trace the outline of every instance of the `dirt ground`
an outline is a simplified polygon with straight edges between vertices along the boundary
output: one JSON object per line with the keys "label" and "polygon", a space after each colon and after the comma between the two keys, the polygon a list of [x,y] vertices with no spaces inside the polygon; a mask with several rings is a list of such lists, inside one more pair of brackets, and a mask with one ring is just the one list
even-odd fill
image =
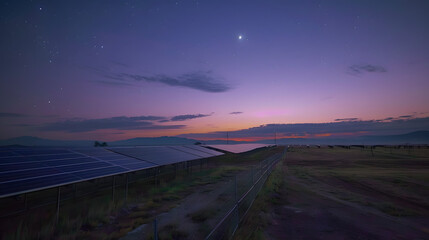
{"label": "dirt ground", "polygon": [[341,149],[295,148],[288,152],[284,165],[285,183],[281,193],[280,203],[273,207],[271,224],[266,228],[265,234],[267,239],[429,239],[429,153],[427,149],[409,151],[405,150],[378,149],[374,151],[358,149]]}

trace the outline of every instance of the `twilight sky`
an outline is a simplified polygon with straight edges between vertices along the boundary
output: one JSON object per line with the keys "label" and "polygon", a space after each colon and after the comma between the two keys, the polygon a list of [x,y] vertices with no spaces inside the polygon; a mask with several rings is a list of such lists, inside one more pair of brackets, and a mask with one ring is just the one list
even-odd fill
{"label": "twilight sky", "polygon": [[135,137],[182,136],[205,138],[222,138],[212,132],[241,132],[247,129],[248,135],[240,137],[256,138],[266,136],[253,129],[276,127],[282,137],[360,134],[378,134],[403,133],[413,130],[429,130],[429,1],[363,1],[284,1],[203,1],[2,1],[0,9],[0,139],[28,135],[56,139],[97,139],[109,141]]}

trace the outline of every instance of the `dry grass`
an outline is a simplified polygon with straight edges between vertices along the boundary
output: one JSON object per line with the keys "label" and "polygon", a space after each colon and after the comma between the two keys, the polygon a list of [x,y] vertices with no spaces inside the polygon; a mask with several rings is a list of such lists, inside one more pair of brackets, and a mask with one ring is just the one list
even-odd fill
{"label": "dry grass", "polygon": [[239,227],[233,238],[237,240],[261,240],[266,239],[264,233],[264,229],[270,224],[271,220],[271,215],[270,217],[272,206],[279,203],[281,190],[284,185],[284,178],[283,163],[279,162],[275,167],[262,188],[255,200],[248,213],[244,218]]}

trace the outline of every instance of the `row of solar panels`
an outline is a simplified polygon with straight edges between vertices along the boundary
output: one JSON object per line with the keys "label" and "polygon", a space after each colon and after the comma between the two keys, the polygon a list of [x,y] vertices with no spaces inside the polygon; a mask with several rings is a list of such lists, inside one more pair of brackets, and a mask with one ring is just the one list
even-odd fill
{"label": "row of solar panels", "polygon": [[5,197],[48,188],[114,175],[182,162],[222,155],[222,153],[199,146],[191,145],[184,146],[158,146],[138,147],[98,148],[63,149],[55,148],[0,148],[0,197]]}

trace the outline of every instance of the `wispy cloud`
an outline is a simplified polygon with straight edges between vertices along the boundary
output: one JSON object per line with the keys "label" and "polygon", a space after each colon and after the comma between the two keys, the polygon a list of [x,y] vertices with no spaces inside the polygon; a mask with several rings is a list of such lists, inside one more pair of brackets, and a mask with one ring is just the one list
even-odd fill
{"label": "wispy cloud", "polygon": [[126,87],[133,86],[135,85],[127,82],[115,81],[114,81],[96,80],[98,81],[94,81],[94,82],[109,86],[120,87]]}
{"label": "wispy cloud", "polygon": [[121,74],[125,77],[137,81],[156,82],[171,86],[185,87],[202,91],[215,93],[220,92],[225,92],[231,89],[229,86],[214,77],[212,73],[210,71],[206,72],[197,72],[189,73],[174,77],[169,76],[165,75],[147,76],[134,74]]}
{"label": "wispy cloud", "polygon": [[212,115],[213,113],[209,114],[191,114],[181,115],[175,116],[170,119],[170,121],[183,121],[193,119],[207,117]]}
{"label": "wispy cloud", "polygon": [[360,119],[356,118],[341,118],[339,119],[335,119],[336,122],[341,121],[356,121]]}
{"label": "wispy cloud", "polygon": [[43,124],[40,128],[40,130],[45,131],[52,131],[75,132],[87,132],[106,129],[115,130],[141,130],[145,129],[149,130],[158,129],[180,129],[186,127],[186,125],[159,125],[154,123],[153,121],[165,119],[164,117],[156,116],[146,116],[128,117],[122,116],[118,117],[95,119],[72,119]]}
{"label": "wispy cloud", "polygon": [[235,111],[237,112],[232,112],[228,114],[235,115],[241,114],[244,112]]}
{"label": "wispy cloud", "polygon": [[145,82],[158,83],[175,87],[183,87],[211,93],[217,93],[229,91],[231,88],[221,77],[217,76],[211,71],[197,71],[175,76],[169,76],[164,74],[152,75],[146,75],[126,73],[117,73],[111,72],[107,69],[103,68],[98,68],[86,66],[85,69],[88,69],[107,79],[102,81],[95,81],[99,83],[120,86],[129,86],[134,85],[139,82]]}
{"label": "wispy cloud", "polygon": [[349,73],[355,75],[359,75],[365,73],[383,73],[387,72],[387,69],[385,67],[377,65],[367,64],[357,64],[350,66],[348,69]]}
{"label": "wispy cloud", "polygon": [[15,118],[26,117],[29,115],[17,113],[4,112],[0,112],[0,118]]}

